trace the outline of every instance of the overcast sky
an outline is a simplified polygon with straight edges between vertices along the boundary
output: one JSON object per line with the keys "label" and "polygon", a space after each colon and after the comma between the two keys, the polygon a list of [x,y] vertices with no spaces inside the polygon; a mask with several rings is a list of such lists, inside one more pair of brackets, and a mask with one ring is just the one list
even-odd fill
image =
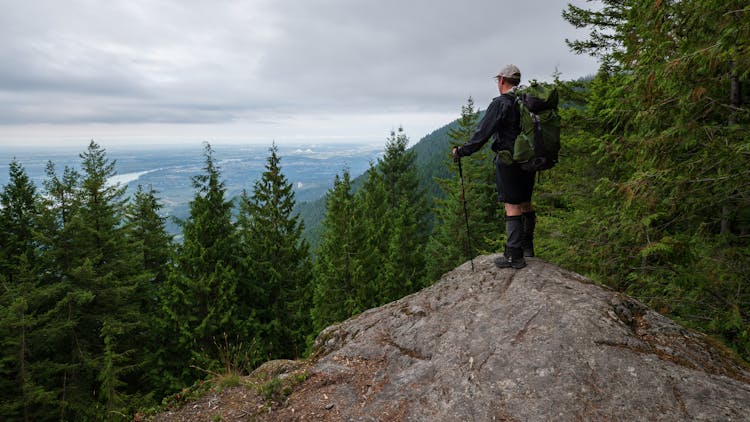
{"label": "overcast sky", "polygon": [[[567,1],[443,0],[65,0],[0,0],[0,146],[41,142],[71,143],[85,146],[91,138],[103,144],[154,142],[322,142],[329,141],[384,142],[391,129],[402,126],[413,142],[457,117],[470,95],[481,109],[498,93],[492,77],[507,62],[519,66],[525,79],[550,80],[556,68],[565,80],[593,74],[598,66],[592,58],[571,54],[563,40],[584,36],[560,17]],[[571,3],[585,6],[585,0],[575,0]]]}

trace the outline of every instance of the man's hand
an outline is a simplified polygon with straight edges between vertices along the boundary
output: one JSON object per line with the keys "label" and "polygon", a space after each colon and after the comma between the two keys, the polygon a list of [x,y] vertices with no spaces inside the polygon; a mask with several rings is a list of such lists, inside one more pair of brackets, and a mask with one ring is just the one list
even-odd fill
{"label": "man's hand", "polygon": [[458,147],[453,147],[452,151],[452,155],[455,162],[459,162],[458,161],[460,158],[460,156],[458,151]]}

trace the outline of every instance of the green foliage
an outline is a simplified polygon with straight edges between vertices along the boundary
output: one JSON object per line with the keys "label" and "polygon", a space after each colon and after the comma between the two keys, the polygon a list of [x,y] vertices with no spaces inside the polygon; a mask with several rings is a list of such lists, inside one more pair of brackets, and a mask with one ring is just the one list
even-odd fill
{"label": "green foliage", "polygon": [[167,276],[168,267],[172,254],[172,238],[166,231],[166,218],[160,214],[163,206],[157,196],[157,192],[152,189],[146,190],[140,185],[134,194],[131,202],[126,209],[126,221],[130,225],[132,246],[138,250],[142,269],[149,272],[152,278],[147,285],[144,293],[152,302],[155,296],[153,288],[163,284]]}
{"label": "green foliage", "polygon": [[309,244],[312,252],[316,251],[319,245],[322,235],[323,227],[322,222],[326,212],[326,202],[324,197],[316,200],[301,202],[295,204],[294,213],[300,215],[300,220],[305,223],[302,234],[303,239]]}
{"label": "green foliage", "polygon": [[138,290],[149,276],[140,269],[138,256],[128,243],[129,228],[123,224],[124,188],[108,184],[107,180],[115,174],[115,163],[107,158],[104,150],[93,141],[81,156],[83,175],[78,189],[79,206],[69,223],[72,227],[72,242],[75,248],[69,275],[75,288],[93,295],[90,302],[76,309],[78,316],[76,325],[69,334],[72,342],[77,345],[72,355],[75,365],[69,373],[73,377],[87,377],[88,391],[99,390],[98,407],[73,409],[83,414],[106,415],[129,407],[129,400],[137,400],[137,390],[129,381],[138,378],[129,378],[142,360],[141,342],[144,327],[136,299]]}
{"label": "green foliage", "polygon": [[40,408],[49,409],[55,397],[42,377],[46,375],[34,360],[36,348],[44,321],[43,309],[44,295],[49,289],[42,290],[34,264],[36,255],[33,233],[37,217],[36,206],[38,199],[35,189],[22,166],[14,160],[10,165],[10,181],[0,193],[0,270],[0,353],[0,418],[9,419],[21,414],[27,420],[38,416]]}
{"label": "green foliage", "polygon": [[[108,160],[103,149],[92,141],[81,157],[82,175],[66,168],[62,178],[57,177],[52,164],[48,164],[44,195],[38,196],[18,164],[11,165],[11,183],[2,194],[3,258],[3,267],[13,273],[0,275],[3,283],[0,329],[3,333],[2,371],[16,381],[16,393],[4,397],[1,412],[10,419],[109,419],[134,407],[142,399],[136,383],[141,374],[143,328],[135,293],[147,277],[138,265],[138,257],[129,246],[129,228],[123,222],[123,188],[106,183],[114,173],[114,162]],[[8,392],[8,386],[3,386],[1,395]]]}
{"label": "green foliage", "polygon": [[[139,188],[128,204],[123,188],[108,182],[115,173],[115,163],[107,159],[105,151],[92,141],[81,157],[81,175],[67,166],[60,177],[49,162],[43,195],[38,195],[19,163],[11,163],[11,183],[0,192],[0,335],[0,398],[0,415],[3,419],[46,420],[103,420],[126,419],[135,407],[148,406],[152,399],[190,384],[204,373],[221,374],[215,384],[226,387],[274,352],[289,357],[299,356],[310,331],[309,317],[310,289],[305,281],[311,271],[305,243],[299,239],[302,224],[288,214],[294,205],[291,188],[281,174],[274,151],[265,177],[257,186],[253,212],[246,220],[253,222],[259,243],[242,244],[232,217],[232,202],[225,199],[225,189],[210,146],[206,145],[205,173],[193,178],[196,191],[189,219],[183,222],[184,241],[176,250],[165,230],[156,191]],[[267,293],[268,279],[252,280],[242,277],[283,267],[299,270],[294,287],[289,284],[294,272],[277,272],[277,296],[263,296],[260,301],[237,286],[259,286]],[[255,317],[274,307],[273,320],[263,327]],[[238,250],[256,254],[241,261]],[[265,334],[262,349],[252,338]],[[263,251],[256,245],[274,245],[278,249]],[[275,342],[281,345],[275,352],[264,346]],[[266,265],[248,268],[244,264],[261,261]],[[224,336],[225,344],[219,348],[216,341]],[[290,250],[298,255],[281,253]]]}
{"label": "green foliage", "polygon": [[260,389],[260,393],[263,398],[268,401],[279,401],[283,398],[287,396],[291,393],[291,389],[284,385],[283,381],[279,377],[275,377],[270,380],[262,385]]}
{"label": "green foliage", "polygon": [[414,151],[407,151],[408,138],[400,128],[398,134],[393,131],[387,142],[384,156],[368,170],[360,190],[353,194],[349,173],[345,169],[343,177],[336,177],[333,189],[326,196],[327,209],[323,225],[323,231],[315,265],[315,284],[311,314],[316,332],[335,322],[341,321],[357,313],[402,297],[417,290],[425,285],[425,247],[429,224],[427,202],[416,171]]}
{"label": "green foliage", "polygon": [[[498,235],[500,222],[500,209],[498,205],[494,174],[493,154],[491,150],[480,151],[471,156],[462,158],[462,167],[464,179],[463,196],[457,165],[449,154],[450,146],[447,146],[440,155],[443,159],[441,165],[451,170],[452,177],[435,179],[443,194],[435,200],[434,214],[436,223],[431,233],[426,249],[428,283],[434,282],[444,273],[480,253],[487,253],[493,250],[493,242]],[[474,108],[473,101],[470,97],[462,108],[461,117],[458,121],[458,127],[449,130],[448,135],[452,141],[452,146],[457,146],[467,142],[476,129],[479,114]],[[465,216],[463,200],[467,201]],[[467,234],[466,218],[469,226]]]}
{"label": "green foliage", "polygon": [[232,202],[225,198],[226,189],[221,178],[220,169],[216,166],[210,145],[206,144],[204,152],[205,160],[204,173],[192,178],[197,193],[190,205],[190,218],[183,223],[183,243],[178,249],[173,271],[169,273],[161,293],[161,326],[165,333],[170,333],[165,340],[171,353],[160,361],[167,373],[163,378],[167,385],[161,388],[172,389],[191,384],[200,375],[189,368],[196,367],[212,369],[218,365],[218,357],[213,346],[226,333],[245,333],[247,319],[239,311],[239,305],[236,293],[239,280],[237,273],[238,261],[236,253],[238,243],[231,217]]}
{"label": "green foliage", "polygon": [[[380,224],[387,242],[380,245],[380,250],[384,251],[382,268],[378,294],[382,304],[398,299],[419,289],[424,286],[424,251],[428,234],[428,206],[425,194],[417,176],[415,152],[407,150],[408,138],[400,127],[397,133],[392,132],[387,142],[383,158],[378,160],[378,171],[380,177],[375,180],[381,183],[385,192],[386,202],[382,221],[376,221],[382,216],[374,214],[374,224]],[[362,212],[366,215],[370,209],[366,207]],[[380,229],[375,229],[378,234]]]}
{"label": "green foliage", "polygon": [[259,334],[267,358],[295,358],[304,354],[306,338],[311,331],[309,308],[312,296],[311,288],[312,266],[309,256],[309,246],[302,238],[303,224],[293,212],[295,204],[294,194],[291,184],[282,173],[277,148],[273,144],[266,165],[266,170],[255,184],[251,197],[244,192],[240,200],[240,215],[237,219],[244,259],[242,263],[243,277],[239,292],[257,318]]}
{"label": "green foliage", "polygon": [[628,36],[638,36],[631,31],[624,30],[626,21],[625,15],[629,12],[632,1],[626,0],[601,0],[601,7],[593,10],[568,4],[562,15],[570,23],[578,29],[586,28],[590,29],[589,38],[585,40],[565,40],[567,45],[577,54],[585,53],[601,59],[604,68],[610,68],[619,58],[623,52],[623,41]]}
{"label": "green foliage", "polygon": [[[593,33],[608,33],[611,41],[601,73],[590,83],[587,110],[576,114],[575,127],[567,128],[567,141],[577,149],[556,189],[561,192],[568,209],[554,211],[568,250],[553,248],[561,260],[639,298],[687,324],[722,338],[747,360],[750,323],[750,292],[742,279],[748,268],[747,208],[750,203],[750,173],[747,168],[750,115],[741,92],[747,87],[750,63],[748,9],[742,2],[612,1],[605,4],[618,10],[605,19],[593,12],[578,13],[571,23],[591,28]],[[593,192],[587,195],[580,190],[581,180],[588,180]],[[593,44],[580,51],[598,53]]]}
{"label": "green foliage", "polygon": [[170,339],[172,334],[161,315],[160,295],[165,286],[171,266],[174,249],[171,236],[166,233],[166,218],[160,215],[162,205],[154,189],[145,190],[140,184],[125,209],[125,220],[130,229],[129,236],[130,246],[137,255],[139,269],[148,277],[140,286],[136,295],[146,332],[142,344],[145,350],[144,369],[151,389],[164,395],[163,364],[171,359],[169,349],[164,347],[166,339]]}
{"label": "green foliage", "polygon": [[280,402],[292,394],[293,388],[297,385],[306,380],[309,376],[308,372],[301,372],[285,378],[273,377],[269,380],[259,385],[258,389],[257,389],[262,398],[268,402]]}
{"label": "green foliage", "polygon": [[[448,133],[457,127],[458,122],[454,121],[428,134],[410,148],[415,157],[414,162],[420,186],[424,191],[428,208],[432,210],[435,199],[443,197],[444,193],[434,180],[449,177],[451,173],[450,169],[444,164],[445,156],[445,151],[450,149],[450,140]],[[322,232],[322,223],[326,210],[326,198],[297,204],[300,215],[305,223],[303,234],[304,238],[309,242],[313,250],[317,250]],[[365,173],[353,178],[351,184],[353,192],[357,192],[363,185],[369,173]],[[434,215],[430,212],[427,217],[428,225],[428,230],[431,230],[434,220]]]}
{"label": "green foliage", "polygon": [[0,193],[0,226],[4,228],[0,233],[0,274],[4,275],[8,283],[13,284],[17,268],[22,260],[33,261],[35,253],[33,241],[33,232],[37,216],[37,204],[38,200],[35,186],[30,182],[29,178],[21,164],[14,160],[9,164],[9,174],[10,182]]}
{"label": "green foliage", "polygon": [[336,176],[333,187],[326,196],[326,213],[323,222],[323,230],[314,269],[314,287],[311,314],[313,325],[313,332],[318,332],[331,324],[345,319],[363,310],[359,308],[358,293],[365,287],[366,277],[357,271],[359,261],[365,250],[360,247],[362,224],[361,220],[356,213],[354,195],[352,191],[349,172],[345,169],[342,177]]}
{"label": "green foliage", "polygon": [[369,287],[358,297],[360,309],[366,309],[398,299],[423,287],[425,266],[424,253],[428,232],[428,211],[426,199],[417,177],[414,152],[406,149],[408,138],[400,127],[398,133],[392,132],[386,143],[385,153],[376,166],[371,166],[361,190],[357,192],[356,199],[364,235],[362,250],[366,252],[360,262],[357,270],[369,278]]}

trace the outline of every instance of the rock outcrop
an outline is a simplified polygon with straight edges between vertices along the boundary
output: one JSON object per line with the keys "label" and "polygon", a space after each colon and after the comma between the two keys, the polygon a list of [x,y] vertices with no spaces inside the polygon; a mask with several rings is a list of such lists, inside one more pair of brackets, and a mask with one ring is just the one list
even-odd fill
{"label": "rock outcrop", "polygon": [[424,290],[326,329],[317,339],[314,355],[304,363],[305,377],[280,405],[256,414],[259,420],[393,420],[426,421],[673,420],[750,420],[750,372],[727,351],[704,336],[684,328],[630,298],[596,285],[579,275],[538,259],[530,259],[528,267],[518,270],[494,268],[492,255],[474,259],[476,270],[472,273],[468,262],[443,277],[438,283]]}

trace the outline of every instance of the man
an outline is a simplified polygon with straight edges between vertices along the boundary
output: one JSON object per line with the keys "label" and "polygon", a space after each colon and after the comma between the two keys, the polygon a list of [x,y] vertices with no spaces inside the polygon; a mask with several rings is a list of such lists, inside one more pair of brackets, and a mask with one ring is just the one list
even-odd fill
{"label": "man", "polygon": [[494,135],[494,140],[490,148],[496,153],[495,162],[496,181],[499,201],[504,203],[505,211],[505,221],[507,237],[504,255],[495,260],[496,267],[522,269],[526,264],[524,256],[529,257],[534,256],[533,245],[533,235],[536,219],[531,200],[536,173],[522,170],[518,163],[513,163],[511,159],[516,137],[521,133],[519,108],[516,103],[515,88],[519,85],[521,78],[520,70],[514,65],[508,64],[495,77],[500,95],[491,102],[472,137],[462,146],[453,148],[452,153],[456,160],[472,154],[478,150]]}

